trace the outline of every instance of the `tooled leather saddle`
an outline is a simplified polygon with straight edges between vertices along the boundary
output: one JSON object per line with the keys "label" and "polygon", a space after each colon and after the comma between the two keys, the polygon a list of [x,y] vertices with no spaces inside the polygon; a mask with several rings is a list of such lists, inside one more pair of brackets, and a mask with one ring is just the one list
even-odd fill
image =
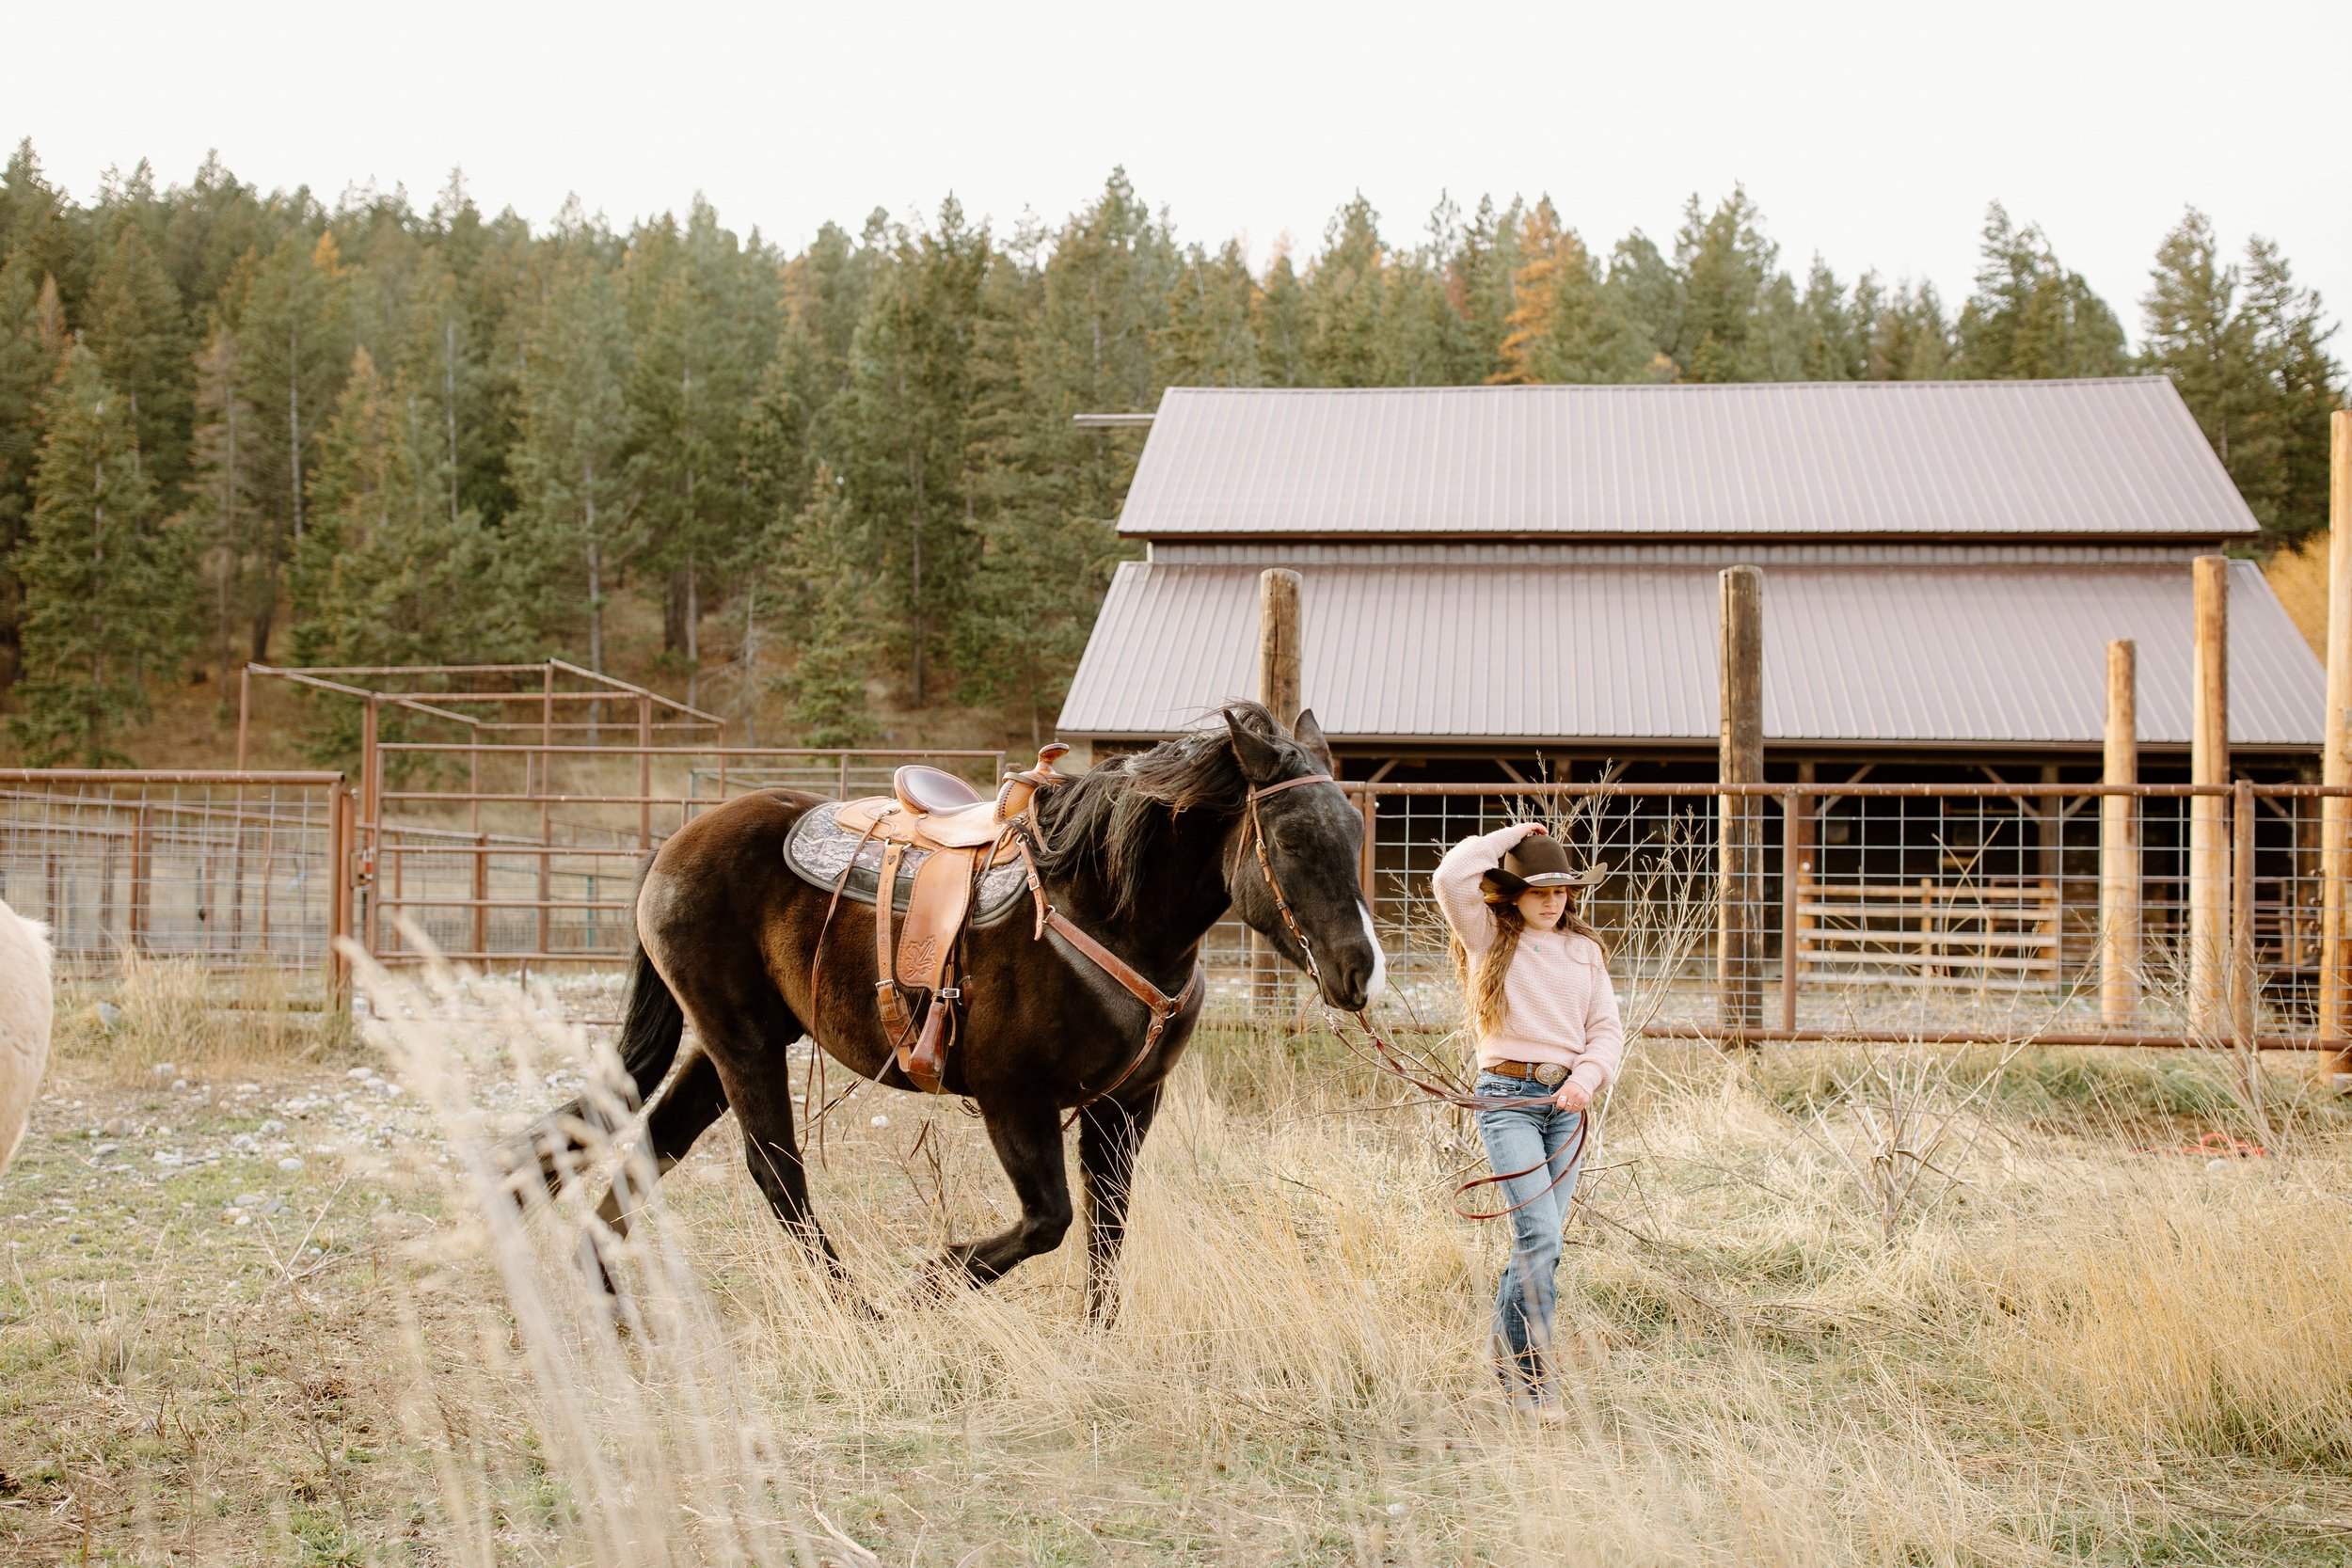
{"label": "tooled leather saddle", "polygon": [[943,1093],[947,1055],[961,1020],[960,949],[966,929],[1005,917],[1030,885],[1020,826],[1039,787],[1064,780],[1052,764],[1069,749],[1057,742],[1041,749],[1035,768],[1006,776],[993,799],[983,798],[968,782],[939,768],[912,764],[895,770],[892,794],[821,806],[804,815],[787,841],[786,861],[803,879],[833,891],[827,922],[843,898],[872,903],[875,913],[878,1009],[900,1072],[924,1093]]}

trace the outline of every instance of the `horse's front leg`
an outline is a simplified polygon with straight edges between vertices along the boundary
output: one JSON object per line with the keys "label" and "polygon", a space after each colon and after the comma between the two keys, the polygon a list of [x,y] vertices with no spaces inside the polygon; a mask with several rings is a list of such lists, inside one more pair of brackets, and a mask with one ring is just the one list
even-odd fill
{"label": "horse's front leg", "polygon": [[926,1280],[961,1278],[975,1284],[990,1283],[1026,1259],[1056,1248],[1064,1238],[1073,1217],[1058,1114],[1051,1102],[1041,1098],[1009,1104],[981,1103],[983,1117],[992,1143],[1022,1206],[1019,1219],[1009,1228],[979,1242],[952,1243],[924,1267]]}
{"label": "horse's front leg", "polygon": [[1159,1103],[1163,1085],[1156,1085],[1137,1095],[1133,1104],[1104,1100],[1080,1112],[1079,1159],[1088,1226],[1087,1236],[1089,1255],[1088,1297],[1089,1321],[1099,1327],[1108,1327],[1119,1307],[1118,1260],[1126,1231],[1135,1165]]}

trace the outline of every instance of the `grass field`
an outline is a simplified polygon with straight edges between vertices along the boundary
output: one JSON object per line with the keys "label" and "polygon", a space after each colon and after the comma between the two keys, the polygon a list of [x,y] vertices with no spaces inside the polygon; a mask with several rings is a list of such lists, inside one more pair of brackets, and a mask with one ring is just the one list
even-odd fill
{"label": "grass field", "polygon": [[[941,1238],[1001,1225],[1011,1201],[975,1123],[951,1104],[870,1090],[829,1117],[815,1180],[821,1210],[882,1321],[846,1313],[772,1226],[723,1127],[663,1184],[665,1206],[623,1259],[631,1316],[616,1334],[576,1267],[577,1205],[517,1223],[481,1199],[490,1140],[578,1089],[587,1048],[501,986],[384,999],[400,1020],[346,1037],[315,1015],[215,1011],[188,976],[152,968],[66,1018],[57,1067],[19,1164],[0,1182],[0,1558],[29,1562],[1192,1562],[1609,1563],[2338,1562],[2352,1555],[2352,1117],[2278,1063],[2257,1124],[2226,1059],[2131,1053],[1771,1052],[1736,1061],[1699,1048],[1641,1044],[1609,1110],[1562,1274],[1575,1387],[1565,1427],[1528,1425],[1501,1407],[1480,1358],[1501,1230],[1450,1216],[1451,1174],[1476,1157],[1465,1128],[1385,1088],[1329,1041],[1215,1031],[1189,1057],[1145,1158],[1120,1323],[1099,1334],[1082,1323],[1076,1239],[990,1291],[929,1302],[907,1294],[909,1268]],[[1862,1180],[1906,1167],[1886,1121],[1904,1115],[1935,1164],[1893,1205]]]}

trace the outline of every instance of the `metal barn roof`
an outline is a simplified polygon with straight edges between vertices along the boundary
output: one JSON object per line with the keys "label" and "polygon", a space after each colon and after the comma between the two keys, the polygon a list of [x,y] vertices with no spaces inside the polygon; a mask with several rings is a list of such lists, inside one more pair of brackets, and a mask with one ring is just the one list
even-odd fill
{"label": "metal barn roof", "polygon": [[[1777,566],[1765,569],[1765,727],[1774,742],[2097,746],[2105,712],[2105,642],[2120,636],[2137,640],[2141,742],[2185,745],[2190,731],[2191,572],[2185,563],[2067,566]],[[1303,693],[1335,740],[1712,743],[1717,734],[1717,572],[1705,566],[1302,566]],[[1065,736],[1161,736],[1199,724],[1217,702],[1254,690],[1259,576],[1255,567],[1129,562],[1118,571],[1060,715]],[[2232,574],[2230,662],[2233,742],[2245,747],[2312,747],[2322,739],[2324,672],[2253,563],[2235,562]]]}
{"label": "metal barn roof", "polygon": [[1171,388],[1166,391],[1120,516],[1120,532],[1136,537],[1455,537],[1589,538],[1854,536],[2218,540],[2257,535],[2259,529],[2169,380],[2142,377],[2076,381],[1530,387],[1301,390]]}

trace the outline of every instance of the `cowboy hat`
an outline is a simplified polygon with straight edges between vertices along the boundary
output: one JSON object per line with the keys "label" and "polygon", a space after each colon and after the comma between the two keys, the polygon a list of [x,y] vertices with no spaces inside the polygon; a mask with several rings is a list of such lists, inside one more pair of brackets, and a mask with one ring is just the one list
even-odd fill
{"label": "cowboy hat", "polygon": [[1565,847],[1546,833],[1531,833],[1504,855],[1499,865],[1482,877],[1482,892],[1488,902],[1511,902],[1527,889],[1557,887],[1582,890],[1597,885],[1609,876],[1610,866],[1600,862],[1580,870],[1573,869]]}

